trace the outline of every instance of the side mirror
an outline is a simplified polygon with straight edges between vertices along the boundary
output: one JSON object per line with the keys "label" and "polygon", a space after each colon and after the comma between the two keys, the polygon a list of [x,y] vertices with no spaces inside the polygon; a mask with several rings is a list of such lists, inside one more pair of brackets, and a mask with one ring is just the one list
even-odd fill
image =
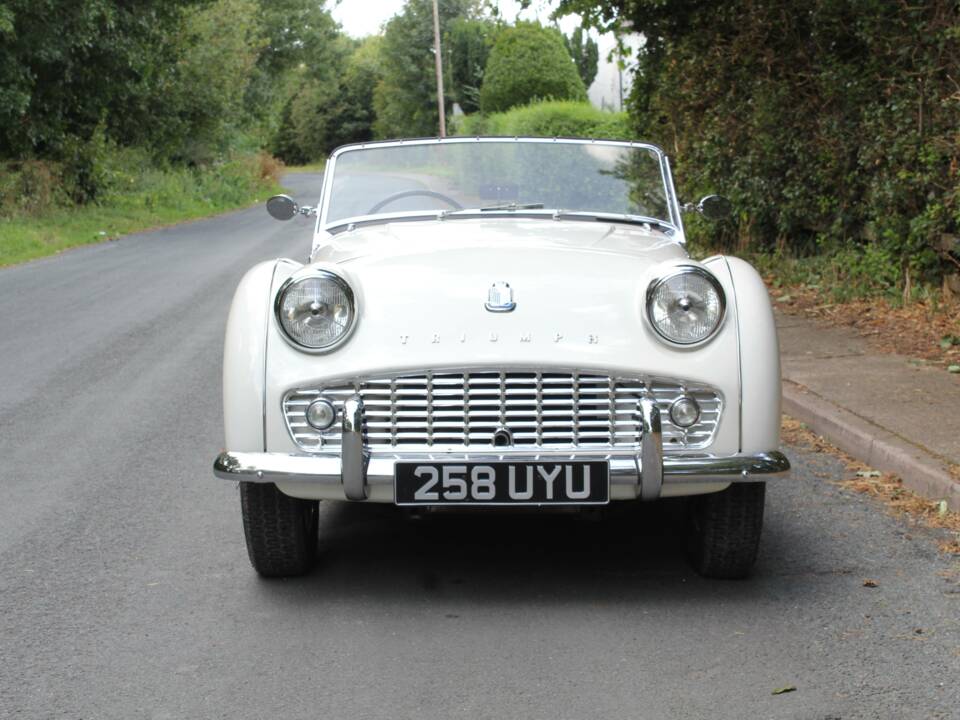
{"label": "side mirror", "polygon": [[269,198],[266,204],[268,213],[274,218],[278,220],[285,221],[290,219],[297,215],[310,216],[316,215],[317,207],[305,206],[301,207],[289,196],[280,194]]}
{"label": "side mirror", "polygon": [[266,208],[268,212],[275,220],[286,221],[294,217],[300,210],[299,206],[293,199],[286,195],[281,194],[273,196],[266,201]]}
{"label": "side mirror", "polygon": [[695,209],[708,220],[714,221],[723,219],[729,216],[732,212],[732,203],[726,198],[719,195],[708,195],[700,200]]}

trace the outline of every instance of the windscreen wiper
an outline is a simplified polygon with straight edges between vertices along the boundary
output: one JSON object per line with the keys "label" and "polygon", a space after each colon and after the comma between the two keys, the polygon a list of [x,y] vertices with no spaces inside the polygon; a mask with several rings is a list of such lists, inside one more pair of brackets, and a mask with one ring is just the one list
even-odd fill
{"label": "windscreen wiper", "polygon": [[511,211],[533,209],[544,209],[544,203],[520,203],[512,202],[502,204],[487,206],[479,208],[479,212],[502,211]]}

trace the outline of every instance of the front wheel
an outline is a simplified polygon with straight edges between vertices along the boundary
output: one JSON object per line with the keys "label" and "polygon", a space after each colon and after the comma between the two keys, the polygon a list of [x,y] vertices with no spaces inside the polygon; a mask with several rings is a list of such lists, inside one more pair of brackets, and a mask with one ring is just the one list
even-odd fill
{"label": "front wheel", "polygon": [[691,560],[697,572],[708,578],[731,579],[745,578],[750,574],[756,560],[762,528],[766,485],[763,481],[750,483],[735,483],[722,492],[692,497],[690,501],[690,523],[688,541]]}
{"label": "front wheel", "polygon": [[273,483],[239,482],[243,525],[248,553],[252,566],[263,577],[282,577],[303,575],[310,571],[315,561],[318,535],[318,501],[293,498],[281,493]]}

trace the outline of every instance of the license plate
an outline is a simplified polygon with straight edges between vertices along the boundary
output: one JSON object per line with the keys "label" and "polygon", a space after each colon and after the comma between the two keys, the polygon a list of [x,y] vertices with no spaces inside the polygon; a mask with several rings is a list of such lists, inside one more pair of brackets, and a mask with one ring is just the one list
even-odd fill
{"label": "license plate", "polygon": [[589,505],[606,504],[609,500],[609,467],[606,461],[573,461],[550,463],[524,462],[453,462],[397,463],[395,469],[395,502],[399,505]]}

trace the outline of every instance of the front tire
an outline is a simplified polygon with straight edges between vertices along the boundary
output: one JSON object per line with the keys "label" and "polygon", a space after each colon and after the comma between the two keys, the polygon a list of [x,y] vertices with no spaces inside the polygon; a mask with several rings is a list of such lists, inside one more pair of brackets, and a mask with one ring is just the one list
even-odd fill
{"label": "front tire", "polygon": [[721,579],[745,579],[751,572],[755,563],[762,529],[766,486],[764,482],[735,483],[722,492],[691,497],[690,511],[689,550],[692,563],[697,572],[705,577]]}
{"label": "front tire", "polygon": [[240,497],[244,531],[249,558],[254,569],[263,577],[283,577],[303,575],[310,571],[315,561],[318,535],[318,501],[294,498],[281,493],[273,483],[240,482]]}

